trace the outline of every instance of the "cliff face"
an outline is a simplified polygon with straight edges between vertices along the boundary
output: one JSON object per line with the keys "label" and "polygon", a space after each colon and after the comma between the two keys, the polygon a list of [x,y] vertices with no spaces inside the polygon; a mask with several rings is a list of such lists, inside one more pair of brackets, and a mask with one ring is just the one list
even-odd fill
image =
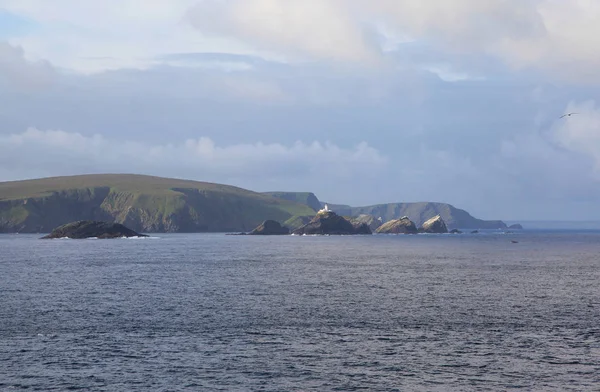
{"label": "cliff face", "polygon": [[374,216],[378,218],[381,217],[384,222],[399,219],[405,215],[419,227],[423,225],[426,221],[438,215],[444,220],[449,228],[474,229],[506,229],[507,225],[503,222],[499,220],[488,221],[475,218],[465,211],[448,204],[423,202],[424,203],[395,203],[385,204],[363,207],[352,207],[345,205],[336,205],[328,204],[331,209],[341,215],[358,216],[362,214],[366,214]]}
{"label": "cliff face", "polygon": [[313,193],[309,192],[266,192],[262,194],[272,197],[303,204],[311,208],[316,212],[321,209],[321,203],[317,197]]}
{"label": "cliff face", "polygon": [[308,215],[313,212],[309,207],[296,203],[272,198],[267,196],[233,187],[189,181],[158,179],[154,177],[113,175],[115,176],[78,176],[71,179],[67,177],[56,181],[40,180],[41,185],[36,188],[35,180],[19,183],[0,183],[0,232],[27,232],[38,233],[49,232],[56,227],[70,222],[82,220],[94,220],[120,223],[138,232],[208,232],[249,231],[265,220],[284,221],[295,215]]}
{"label": "cliff face", "polygon": [[99,187],[56,192],[42,197],[31,197],[14,200],[0,200],[0,232],[49,232],[56,227],[74,221],[84,220],[113,221],[113,216],[102,208],[102,204],[111,190],[106,187]]}

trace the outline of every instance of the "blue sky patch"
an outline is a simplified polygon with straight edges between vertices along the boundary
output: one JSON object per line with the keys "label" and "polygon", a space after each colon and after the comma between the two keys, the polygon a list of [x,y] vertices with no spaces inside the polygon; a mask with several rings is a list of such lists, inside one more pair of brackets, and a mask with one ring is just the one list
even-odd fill
{"label": "blue sky patch", "polygon": [[22,17],[2,10],[0,10],[0,39],[7,39],[12,37],[24,35],[32,31],[37,27],[36,23],[32,21]]}

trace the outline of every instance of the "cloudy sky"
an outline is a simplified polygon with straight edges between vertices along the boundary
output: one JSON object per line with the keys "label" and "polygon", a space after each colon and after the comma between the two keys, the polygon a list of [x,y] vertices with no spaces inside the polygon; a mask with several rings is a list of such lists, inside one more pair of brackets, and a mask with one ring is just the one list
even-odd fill
{"label": "cloudy sky", "polygon": [[[0,0],[0,181],[86,173],[121,172],[149,174],[232,184],[260,191],[273,190],[314,191],[322,200],[357,205],[402,201],[446,201],[483,218],[600,220],[600,1],[592,0],[169,0]],[[559,120],[566,111],[580,114]]]}

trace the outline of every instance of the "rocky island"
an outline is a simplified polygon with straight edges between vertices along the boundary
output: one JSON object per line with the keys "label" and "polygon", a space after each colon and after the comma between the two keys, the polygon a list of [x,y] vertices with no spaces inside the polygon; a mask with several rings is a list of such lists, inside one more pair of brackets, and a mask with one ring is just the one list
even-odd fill
{"label": "rocky island", "polygon": [[427,220],[419,230],[419,232],[423,233],[436,234],[443,234],[448,233],[448,229],[444,221],[439,214],[431,219]]}
{"label": "rocky island", "polygon": [[250,231],[249,235],[289,235],[290,233],[289,228],[282,226],[279,222],[272,220],[267,220],[260,225],[251,232]]}
{"label": "rocky island", "polygon": [[354,224],[347,219],[329,210],[328,211],[327,205],[323,210],[319,211],[315,217],[307,224],[297,229],[292,233],[295,235],[351,235],[372,234],[372,231],[366,223]]}
{"label": "rocky island", "polygon": [[382,234],[417,234],[418,232],[416,225],[407,217],[405,216],[401,218],[387,222],[378,228],[376,232]]}
{"label": "rocky island", "polygon": [[48,235],[41,239],[58,239],[62,238],[79,239],[93,238],[106,239],[140,237],[147,237],[146,235],[140,234],[120,224],[95,221],[79,221],[63,225],[55,229]]}

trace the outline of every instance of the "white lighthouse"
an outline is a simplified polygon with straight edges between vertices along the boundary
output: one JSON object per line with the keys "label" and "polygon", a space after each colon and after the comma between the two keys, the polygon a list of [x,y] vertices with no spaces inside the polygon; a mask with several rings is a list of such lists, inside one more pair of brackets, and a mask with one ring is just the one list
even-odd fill
{"label": "white lighthouse", "polygon": [[329,208],[327,202],[324,206],[325,207],[318,212],[320,213],[324,213],[332,211]]}

